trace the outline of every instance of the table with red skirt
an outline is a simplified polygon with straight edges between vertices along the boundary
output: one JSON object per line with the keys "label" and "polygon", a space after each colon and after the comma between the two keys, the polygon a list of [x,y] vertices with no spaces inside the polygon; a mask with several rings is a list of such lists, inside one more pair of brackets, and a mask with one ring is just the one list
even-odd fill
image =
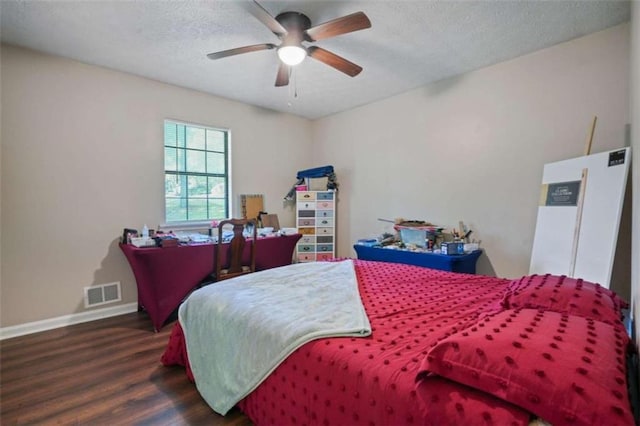
{"label": "table with red skirt", "polygon": [[[138,247],[128,244],[119,244],[130,264],[136,281],[138,293],[138,305],[148,313],[156,331],[160,329],[188,294],[194,289],[209,275],[214,271],[214,261],[217,250],[217,244],[204,244],[182,245],[174,247]],[[256,245],[256,270],[258,271],[287,265],[292,263],[294,249],[301,235],[293,235],[258,238]],[[243,255],[249,260],[249,248],[247,244]]]}

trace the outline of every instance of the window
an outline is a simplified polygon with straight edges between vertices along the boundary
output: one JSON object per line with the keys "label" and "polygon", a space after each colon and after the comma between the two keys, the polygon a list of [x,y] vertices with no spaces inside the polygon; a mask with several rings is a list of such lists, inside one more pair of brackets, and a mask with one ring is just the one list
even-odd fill
{"label": "window", "polygon": [[165,222],[202,221],[229,217],[229,132],[226,130],[165,120],[164,127],[165,189]]}

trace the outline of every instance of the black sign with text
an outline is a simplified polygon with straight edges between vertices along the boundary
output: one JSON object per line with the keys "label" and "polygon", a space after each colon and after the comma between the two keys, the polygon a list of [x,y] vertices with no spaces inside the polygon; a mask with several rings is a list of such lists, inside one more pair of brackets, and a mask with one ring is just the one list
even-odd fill
{"label": "black sign with text", "polygon": [[627,150],[623,149],[622,150],[614,151],[609,153],[609,158],[608,165],[609,167],[614,166],[620,165],[625,163],[625,157],[626,151]]}
{"label": "black sign with text", "polygon": [[552,183],[548,184],[547,195],[545,205],[548,206],[577,206],[578,196],[580,189],[581,181],[570,181],[572,182]]}

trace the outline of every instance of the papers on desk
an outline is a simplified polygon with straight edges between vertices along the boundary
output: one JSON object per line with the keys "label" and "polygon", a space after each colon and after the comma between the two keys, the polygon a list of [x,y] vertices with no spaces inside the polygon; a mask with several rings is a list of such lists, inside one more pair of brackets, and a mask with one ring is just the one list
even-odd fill
{"label": "papers on desk", "polygon": [[[218,239],[217,230],[215,230],[214,235],[210,236],[198,233],[175,233],[176,236],[181,244],[196,244],[217,243]],[[258,231],[258,238],[263,238],[274,237],[284,235],[292,235],[297,233],[297,228],[285,228],[277,232],[262,232],[263,230]],[[232,230],[223,230],[222,238],[224,243],[228,242],[233,238],[234,234]],[[246,233],[245,237],[251,237],[250,233]]]}
{"label": "papers on desk", "polygon": [[204,234],[196,233],[176,233],[175,234],[178,239],[180,243],[187,244],[199,244],[208,243],[212,242],[212,237]]}
{"label": "papers on desk", "polygon": [[[223,242],[229,242],[234,236],[234,232],[231,230],[223,230],[222,236]],[[216,235],[213,237],[212,238],[213,242],[216,243],[218,242],[218,236]]]}
{"label": "papers on desk", "polygon": [[190,242],[199,243],[204,243],[211,242],[212,238],[210,236],[202,234],[196,233],[197,234],[193,234],[189,235],[189,240]]}
{"label": "papers on desk", "polygon": [[292,228],[284,227],[286,228],[281,228],[280,231],[279,231],[281,235],[293,235],[299,232],[297,228]]}

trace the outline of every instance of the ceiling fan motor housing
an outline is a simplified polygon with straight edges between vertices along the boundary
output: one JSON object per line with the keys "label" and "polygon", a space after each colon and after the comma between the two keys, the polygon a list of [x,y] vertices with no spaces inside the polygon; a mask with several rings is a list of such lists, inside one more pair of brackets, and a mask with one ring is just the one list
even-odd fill
{"label": "ceiling fan motor housing", "polygon": [[280,24],[290,32],[298,32],[302,33],[311,27],[311,22],[309,18],[302,13],[296,12],[285,12],[278,14],[275,18]]}

